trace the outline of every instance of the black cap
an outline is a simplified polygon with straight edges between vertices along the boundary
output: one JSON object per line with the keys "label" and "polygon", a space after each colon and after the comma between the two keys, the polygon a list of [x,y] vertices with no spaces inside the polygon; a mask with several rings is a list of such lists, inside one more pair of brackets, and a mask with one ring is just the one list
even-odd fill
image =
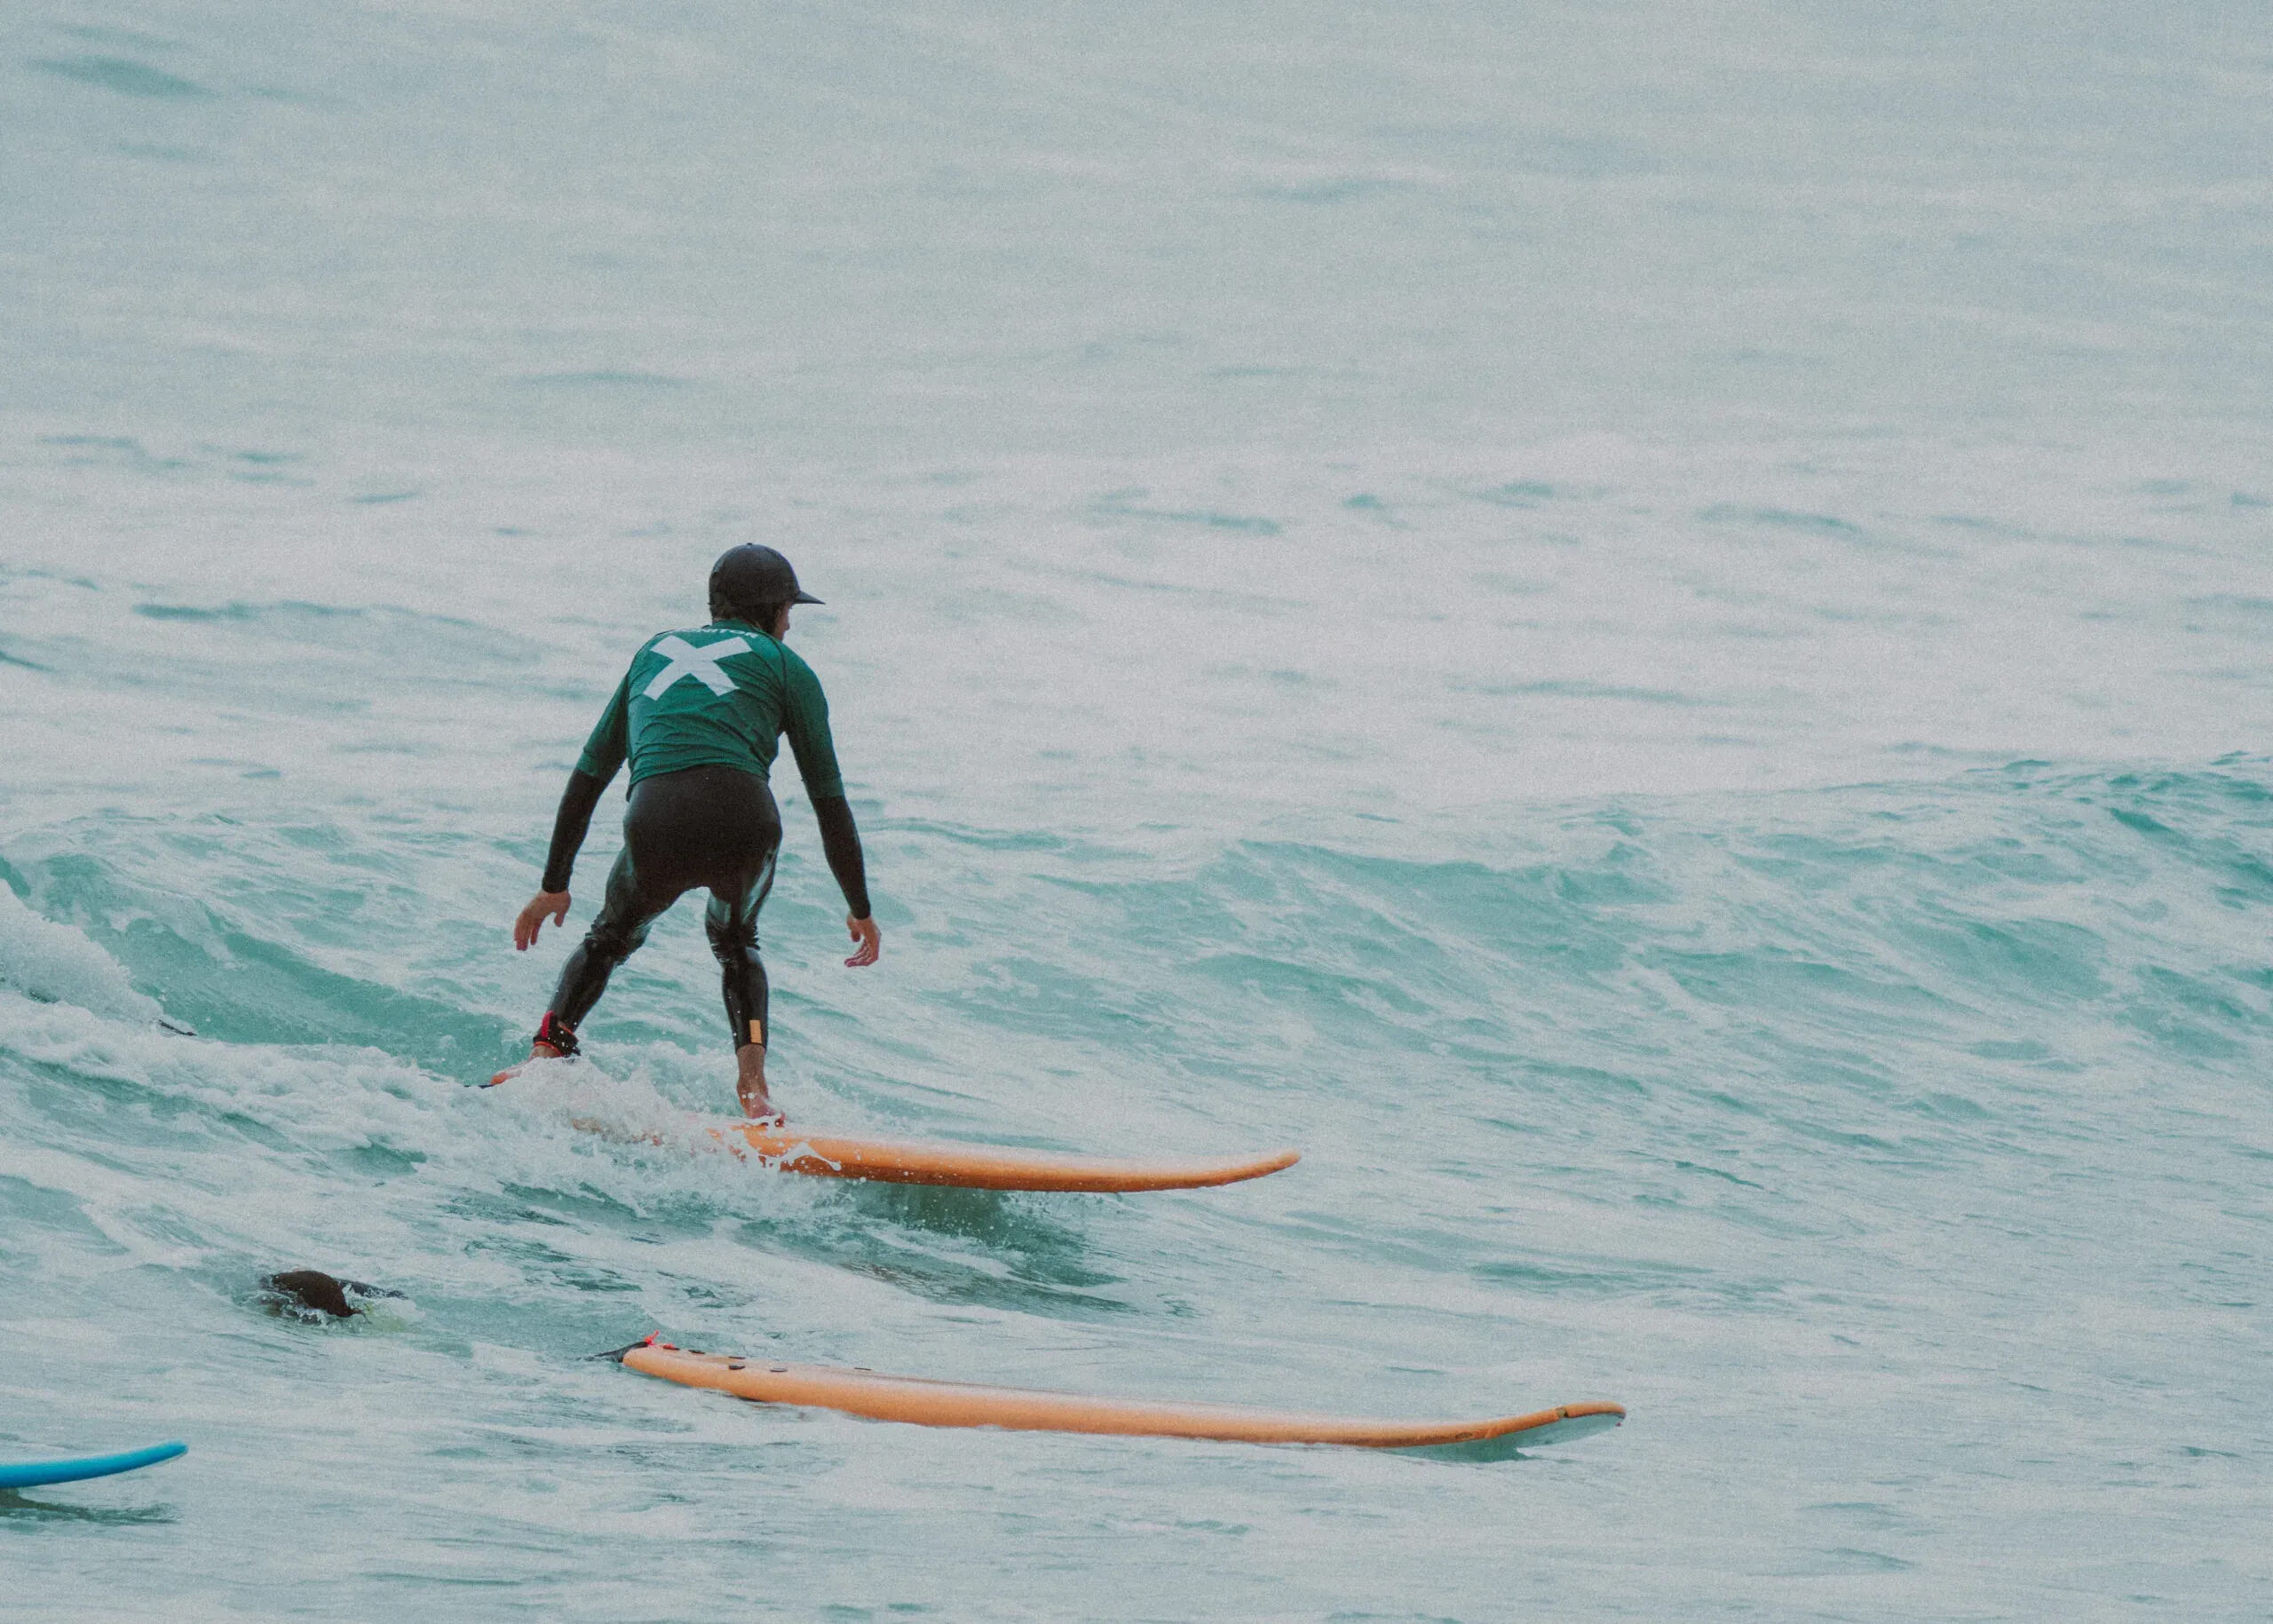
{"label": "black cap", "polygon": [[777,603],[819,604],[823,601],[803,591],[789,562],[778,550],[748,543],[729,550],[716,561],[709,577],[709,592],[712,606],[748,606]]}

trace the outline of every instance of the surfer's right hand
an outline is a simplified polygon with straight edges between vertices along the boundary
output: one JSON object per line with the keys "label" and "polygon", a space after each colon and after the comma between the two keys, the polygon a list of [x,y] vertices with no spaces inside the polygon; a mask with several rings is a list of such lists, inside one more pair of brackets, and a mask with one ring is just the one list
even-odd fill
{"label": "surfer's right hand", "polygon": [[881,932],[873,917],[856,919],[848,916],[848,934],[857,945],[855,953],[844,961],[846,967],[858,968],[873,964],[877,961],[881,949]]}
{"label": "surfer's right hand", "polygon": [[536,942],[543,919],[550,915],[555,923],[564,925],[571,901],[570,893],[565,891],[558,893],[540,892],[521,910],[515,923],[513,935],[516,950],[524,952]]}

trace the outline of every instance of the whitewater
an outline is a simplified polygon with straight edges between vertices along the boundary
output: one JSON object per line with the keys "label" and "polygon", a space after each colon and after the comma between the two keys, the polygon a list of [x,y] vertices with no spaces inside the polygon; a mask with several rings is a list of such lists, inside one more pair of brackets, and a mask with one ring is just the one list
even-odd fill
{"label": "whitewater", "polygon": [[[184,1460],[106,1482],[0,1494],[0,1613],[30,1619],[2264,1619],[2271,1595],[2273,674],[2273,28],[2250,5],[1523,4],[892,7],[17,0],[0,36],[0,1461],[189,1442]],[[1303,1148],[1287,1172],[1214,1192],[1060,1198],[830,1184],[691,1153],[669,1125],[731,1108],[733,1070],[697,907],[682,903],[614,981],[574,1075],[527,1092],[471,1087],[524,1049],[570,938],[511,951],[566,773],[634,648],[700,618],[710,559],[746,540],[780,547],[816,596],[789,636],[825,683],[885,946],[860,972],[795,771],[775,773],[788,836],[761,933],[773,984],[774,1097],[809,1125],[1129,1155]],[[933,1430],[734,1403],[585,1359],[657,1330],[682,1344],[958,1380],[1422,1418],[1621,1401],[1621,1430],[1488,1466],[1334,1450]],[[258,1277],[307,1266],[403,1292],[337,1327],[265,1312]],[[580,930],[620,841],[621,786],[604,801],[574,883]]]}

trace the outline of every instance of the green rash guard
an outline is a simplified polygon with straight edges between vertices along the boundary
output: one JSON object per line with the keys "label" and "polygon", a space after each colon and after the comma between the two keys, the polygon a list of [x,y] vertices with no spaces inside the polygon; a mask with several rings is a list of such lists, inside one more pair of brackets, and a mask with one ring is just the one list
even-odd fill
{"label": "green rash guard", "polygon": [[786,733],[809,796],[815,801],[844,796],[821,686],[809,665],[784,645],[747,622],[723,619],[698,630],[661,633],[638,650],[582,751],[576,771],[606,783],[629,758],[631,782],[710,764],[734,767],[767,779]]}

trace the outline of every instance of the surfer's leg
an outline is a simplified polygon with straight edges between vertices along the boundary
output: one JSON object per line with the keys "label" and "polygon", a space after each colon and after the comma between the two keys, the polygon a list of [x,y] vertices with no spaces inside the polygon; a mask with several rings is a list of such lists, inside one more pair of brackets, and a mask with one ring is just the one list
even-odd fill
{"label": "surfer's leg", "polygon": [[765,1047],[761,1044],[746,1044],[736,1050],[737,1072],[737,1097],[745,1116],[754,1121],[779,1124],[786,1121],[785,1113],[771,1101],[764,1069]]}
{"label": "surfer's leg", "polygon": [[715,898],[704,922],[711,933],[711,950],[717,957],[725,999],[725,1020],[734,1034],[734,1091],[747,1117],[780,1117],[766,1090],[766,964],[756,956],[756,920],[750,921],[750,931],[742,933],[717,918],[723,911]]}
{"label": "surfer's leg", "polygon": [[566,963],[538,1041],[573,1053],[575,1030],[599,999],[614,968],[643,944],[654,920],[676,896],[652,897],[642,885],[628,844],[611,870],[602,907],[585,937]]}
{"label": "surfer's leg", "polygon": [[764,1069],[768,1033],[769,986],[758,948],[756,922],[773,880],[780,833],[778,811],[761,786],[763,803],[749,809],[745,847],[731,872],[716,876],[705,917],[706,933],[722,970],[722,995],[737,1058],[739,1095],[746,1113],[752,1117],[777,1115],[768,1095]]}
{"label": "surfer's leg", "polygon": [[[706,828],[709,774],[717,769],[700,769],[641,780],[630,791],[624,820],[625,844],[610,874],[602,907],[584,940],[566,964],[539,1042],[566,1040],[572,1053],[577,1027],[604,992],[613,970],[643,944],[654,921],[683,893],[702,883],[715,864],[708,852],[714,840]],[[730,779],[750,776],[730,772]]]}
{"label": "surfer's leg", "polygon": [[601,908],[586,935],[564,964],[550,1005],[533,1036],[529,1058],[495,1074],[491,1083],[502,1083],[519,1074],[529,1062],[574,1055],[578,1050],[576,1028],[604,992],[613,970],[642,944],[653,922],[676,898],[676,892],[655,899],[644,892],[628,843],[611,869]]}
{"label": "surfer's leg", "polygon": [[738,1092],[747,1115],[757,1117],[777,1114],[769,1099],[764,1071],[767,1042],[770,987],[758,947],[756,922],[773,878],[775,852],[768,850],[755,877],[738,889],[714,890],[705,916],[706,933],[722,970],[722,994],[730,1030],[735,1044],[738,1071]]}
{"label": "surfer's leg", "polygon": [[763,1050],[768,1039],[767,1019],[770,988],[756,939],[755,918],[728,905],[715,894],[705,916],[706,932],[722,970],[722,994],[729,1026],[737,1051],[752,1047]]}

